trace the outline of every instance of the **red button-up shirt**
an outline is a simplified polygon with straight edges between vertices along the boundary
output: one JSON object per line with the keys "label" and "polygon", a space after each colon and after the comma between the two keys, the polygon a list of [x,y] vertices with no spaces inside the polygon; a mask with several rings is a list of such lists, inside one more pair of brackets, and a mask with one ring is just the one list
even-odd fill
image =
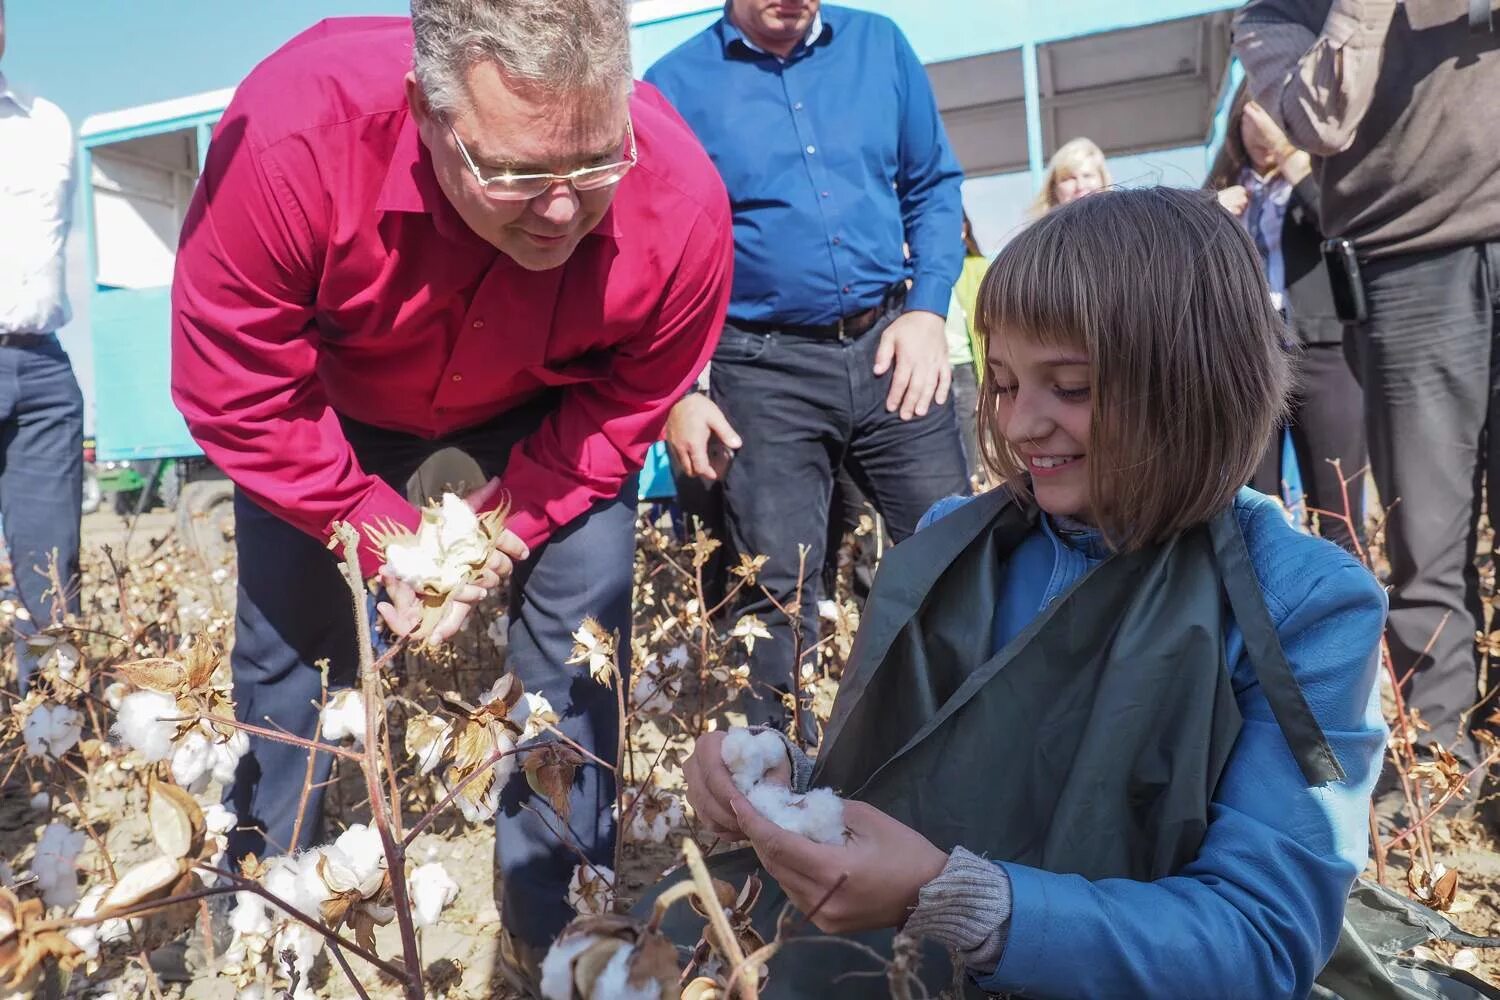
{"label": "red button-up shirt", "polygon": [[[363,470],[341,429],[339,416],[432,439],[490,419],[552,388],[563,389],[557,409],[512,451],[502,482],[514,508],[508,526],[533,547],[598,500],[615,496],[663,428],[668,411],[704,366],[717,338],[729,295],[733,246],[726,194],[714,167],[685,124],[653,88],[638,83],[630,107],[639,156],[603,219],[562,267],[528,273],[469,230],[441,192],[403,94],[403,77],[411,65],[411,31],[406,18],[327,20],[294,39],[256,68],[239,89],[217,128],[184,226],[173,288],[173,393],[201,447],[256,503],[316,537],[327,538],[335,520],[364,524],[386,518],[414,527],[419,516],[399,492]],[[361,553],[364,570],[373,573],[379,561],[368,545]]]}

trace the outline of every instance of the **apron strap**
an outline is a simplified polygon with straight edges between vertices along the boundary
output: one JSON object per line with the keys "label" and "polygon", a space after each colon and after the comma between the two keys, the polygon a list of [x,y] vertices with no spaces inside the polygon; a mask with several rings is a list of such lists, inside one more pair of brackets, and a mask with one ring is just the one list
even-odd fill
{"label": "apron strap", "polygon": [[1261,688],[1303,774],[1311,786],[1345,779],[1344,771],[1309,706],[1285,656],[1259,586],[1240,527],[1232,507],[1210,520],[1211,537],[1220,563],[1222,580]]}

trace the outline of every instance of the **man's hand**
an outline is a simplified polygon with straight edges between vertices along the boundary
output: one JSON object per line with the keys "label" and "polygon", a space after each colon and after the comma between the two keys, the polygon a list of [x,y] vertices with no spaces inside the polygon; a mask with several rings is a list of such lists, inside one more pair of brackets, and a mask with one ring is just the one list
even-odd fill
{"label": "man's hand", "polygon": [[934,403],[940,406],[947,401],[952,376],[943,318],[934,313],[914,309],[898,317],[883,331],[878,348],[873,372],[878,377],[894,370],[886,404],[889,412],[899,412],[902,421],[925,416]]}
{"label": "man's hand", "polygon": [[1221,206],[1236,217],[1242,217],[1248,207],[1249,197],[1247,190],[1241,185],[1234,185],[1217,191],[1216,198]]}
{"label": "man's hand", "polygon": [[[472,580],[455,591],[446,613],[428,638],[429,644],[439,645],[456,635],[472,610],[488,596],[488,592],[510,576],[516,562],[529,558],[530,550],[521,539],[506,529],[501,535],[496,549]],[[412,587],[393,575],[386,566],[382,566],[378,576],[390,600],[377,603],[377,612],[394,634],[408,635],[419,626],[421,614],[420,600]],[[493,505],[501,490],[500,479],[494,477],[482,487],[467,496],[464,501],[477,513]]]}
{"label": "man's hand", "polygon": [[730,803],[740,828],[752,843],[759,859],[801,913],[808,914],[822,902],[811,922],[825,933],[846,934],[870,929],[900,927],[916,905],[920,889],[941,874],[949,857],[919,833],[864,802],[845,801],[846,842],[842,845],[825,845],[785,830],[758,813],[744,795],[735,790]]}
{"label": "man's hand", "polygon": [[[710,732],[698,737],[692,754],[684,765],[684,778],[687,788],[687,798],[695,813],[710,832],[725,839],[736,840],[745,839],[731,806],[731,797],[740,793],[722,756],[722,747],[726,734],[722,732]],[[789,786],[793,775],[789,758],[779,763],[764,779]]]}
{"label": "man's hand", "polygon": [[696,392],[679,401],[670,412],[663,436],[673,457],[684,473],[712,482],[720,480],[726,473],[734,451],[741,447],[742,441],[719,407],[704,393]]}

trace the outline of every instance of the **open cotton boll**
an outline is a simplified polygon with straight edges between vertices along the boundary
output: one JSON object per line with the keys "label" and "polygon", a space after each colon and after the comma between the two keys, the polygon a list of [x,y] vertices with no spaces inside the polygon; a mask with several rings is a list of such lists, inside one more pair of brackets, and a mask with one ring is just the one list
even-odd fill
{"label": "open cotton boll", "polygon": [[631,688],[631,699],[636,709],[649,715],[661,715],[670,713],[681,690],[681,679],[676,668],[672,668],[666,660],[653,657],[647,659],[635,676]]}
{"label": "open cotton boll", "polygon": [[545,696],[531,692],[524,692],[521,698],[512,709],[510,713],[510,720],[522,728],[521,742],[529,741],[544,731],[547,724],[556,724],[558,720],[557,714],[550,702]]}
{"label": "open cotton boll", "polygon": [[227,835],[237,825],[237,815],[226,808],[220,803],[213,803],[203,809],[206,830],[211,834],[218,835]]}
{"label": "open cotton boll", "polygon": [[654,979],[648,979],[644,987],[634,987],[628,982],[630,962],[636,951],[635,947],[621,947],[611,956],[595,982],[590,1000],[661,1000],[662,994],[661,985]]}
{"label": "open cotton boll", "polygon": [[460,888],[448,874],[442,865],[437,863],[427,863],[413,870],[410,881],[415,927],[434,926],[438,921],[442,910],[456,900]]}
{"label": "open cotton boll", "polygon": [[194,729],[177,744],[171,755],[171,770],[174,781],[191,793],[198,794],[206,788],[209,774],[213,764],[213,748],[210,738],[198,729]]}
{"label": "open cotton boll", "polygon": [[353,737],[357,745],[362,742],[366,727],[365,708],[361,692],[356,689],[346,689],[335,694],[324,707],[321,714],[321,726],[323,738],[336,743],[348,737]]}
{"label": "open cotton boll", "polygon": [[441,515],[438,527],[438,539],[445,558],[455,561],[475,562],[484,557],[486,544],[477,515],[464,499],[451,492],[443,495],[440,509]]}
{"label": "open cotton boll", "polygon": [[344,854],[352,868],[362,897],[369,897],[379,889],[387,863],[382,841],[378,829],[355,823],[345,830],[335,841],[333,847]]}
{"label": "open cotton boll", "polygon": [[164,720],[178,719],[181,715],[174,698],[162,692],[142,690],[131,693],[122,699],[112,731],[123,743],[139,752],[148,763],[154,763],[165,759],[171,754],[178,723]]}
{"label": "open cotton boll", "polygon": [[226,785],[232,783],[236,775],[239,759],[247,753],[249,748],[247,735],[241,730],[236,730],[227,740],[215,742],[212,748],[212,756],[211,775],[213,780]]}
{"label": "open cotton boll", "polygon": [[295,1000],[315,1000],[316,994],[310,986],[310,975],[314,961],[324,946],[324,939],[300,923],[290,923],[277,932],[273,949],[278,957],[278,965],[282,965],[281,958],[289,950],[292,954],[292,964],[297,974],[298,984],[296,990],[289,994]]}
{"label": "open cotton boll", "polygon": [[817,788],[804,795],[796,795],[784,786],[773,783],[764,783],[754,787],[746,796],[758,812],[782,828],[820,843],[829,844],[840,844],[844,843],[843,801],[828,788]]}
{"label": "open cotton boll", "polygon": [[387,544],[384,549],[384,554],[386,569],[401,581],[415,588],[420,588],[428,581],[439,575],[438,553],[436,549],[436,533],[430,534],[432,546],[422,545],[423,540],[421,532],[413,538]]}
{"label": "open cotton boll", "polygon": [[732,775],[736,785],[744,794],[749,795],[752,788],[762,780],[769,771],[787,761],[787,751],[781,737],[768,729],[755,733],[743,727],[733,727],[727,733],[721,747],[721,756]]}
{"label": "open cotton boll", "polygon": [[544,1000],[573,1000],[573,985],[572,964],[574,959],[598,940],[595,936],[588,934],[577,934],[554,941],[542,962],[540,989]]}
{"label": "open cotton boll", "polygon": [[49,906],[69,906],[79,899],[76,873],[78,857],[86,841],[85,834],[61,823],[51,823],[45,827],[36,848],[31,868],[42,891],[43,902]]}
{"label": "open cotton boll", "polygon": [[272,929],[272,917],[268,906],[261,896],[251,891],[241,891],[234,894],[236,905],[229,915],[229,926],[236,935],[259,937],[269,935]]}
{"label": "open cotton boll", "polygon": [[567,901],[580,915],[599,915],[609,910],[614,900],[615,876],[613,870],[602,865],[589,866],[580,864],[574,868],[567,891]]}
{"label": "open cotton boll", "polygon": [[64,705],[44,703],[37,706],[27,717],[23,726],[23,737],[29,756],[58,759],[78,742],[82,727],[82,716],[77,711]]}

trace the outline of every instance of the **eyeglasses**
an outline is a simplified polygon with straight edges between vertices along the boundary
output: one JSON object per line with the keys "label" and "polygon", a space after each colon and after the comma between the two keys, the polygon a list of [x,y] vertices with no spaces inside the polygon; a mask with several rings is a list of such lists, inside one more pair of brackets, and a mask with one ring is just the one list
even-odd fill
{"label": "eyeglasses", "polygon": [[528,201],[541,195],[558,182],[567,182],[577,191],[595,191],[619,183],[639,159],[631,122],[627,117],[626,130],[626,158],[616,162],[578,169],[565,174],[543,173],[521,174],[506,173],[486,178],[482,173],[450,122],[448,127],[467,166],[488,197],[501,201]]}

